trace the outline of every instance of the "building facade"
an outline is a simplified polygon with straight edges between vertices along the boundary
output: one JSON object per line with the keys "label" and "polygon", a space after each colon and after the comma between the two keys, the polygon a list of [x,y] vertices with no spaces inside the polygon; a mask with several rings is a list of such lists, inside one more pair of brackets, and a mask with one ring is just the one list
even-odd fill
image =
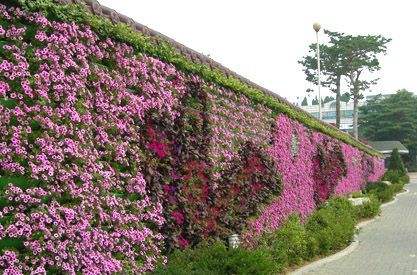
{"label": "building facade", "polygon": [[[348,102],[341,101],[340,106],[341,115],[340,124],[340,130],[344,131],[349,132],[353,130],[353,102],[352,100]],[[334,100],[329,102],[322,104],[322,120],[327,123],[334,125],[336,125],[336,101]],[[315,117],[319,119],[319,104],[315,105],[299,106],[300,107]],[[378,94],[376,95],[369,95],[364,99],[359,101],[359,106],[362,106],[366,104],[366,102],[374,99],[378,96],[381,100],[388,97],[392,94]]]}
{"label": "building facade", "polygon": [[[353,102],[341,102],[340,109],[341,112],[340,129],[344,131],[349,131],[353,129]],[[336,100],[323,104],[322,111],[322,120],[330,124],[336,125]],[[319,105],[311,105],[307,106],[300,106],[301,108],[317,118],[319,118]],[[362,101],[359,105],[363,105]]]}

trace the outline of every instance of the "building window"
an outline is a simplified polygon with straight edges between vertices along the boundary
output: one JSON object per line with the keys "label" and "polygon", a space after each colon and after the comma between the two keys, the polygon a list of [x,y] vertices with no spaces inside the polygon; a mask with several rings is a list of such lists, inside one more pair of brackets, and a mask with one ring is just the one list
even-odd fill
{"label": "building window", "polygon": [[323,119],[335,119],[336,117],[336,112],[334,111],[326,111],[328,112],[324,112],[323,115]]}

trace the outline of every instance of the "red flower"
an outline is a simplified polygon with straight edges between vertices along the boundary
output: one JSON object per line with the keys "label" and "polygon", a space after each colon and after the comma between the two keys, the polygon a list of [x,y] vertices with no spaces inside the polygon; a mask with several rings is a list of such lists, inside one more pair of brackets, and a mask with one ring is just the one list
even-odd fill
{"label": "red flower", "polygon": [[175,220],[177,224],[182,225],[184,222],[184,215],[179,211],[174,211],[171,213],[171,217]]}
{"label": "red flower", "polygon": [[189,241],[186,239],[181,235],[177,238],[177,242],[180,248],[184,249],[188,247],[189,245]]}
{"label": "red flower", "polygon": [[155,140],[148,144],[148,146],[147,147],[155,153],[159,158],[163,158],[167,156],[168,154],[169,148],[167,144],[161,143]]}

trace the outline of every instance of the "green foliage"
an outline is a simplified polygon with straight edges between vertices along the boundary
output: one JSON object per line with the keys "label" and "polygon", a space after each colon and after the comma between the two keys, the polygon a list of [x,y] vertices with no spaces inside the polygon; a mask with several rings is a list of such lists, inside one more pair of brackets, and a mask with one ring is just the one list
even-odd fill
{"label": "green foliage", "polygon": [[270,253],[277,265],[276,271],[281,272],[288,266],[300,264],[303,260],[308,258],[309,256],[308,248],[309,240],[307,233],[298,216],[296,215],[291,215],[285,223],[280,228],[274,232],[265,234],[262,237],[260,242],[262,247]]}
{"label": "green foliage", "polygon": [[398,183],[400,181],[401,177],[398,171],[389,170],[384,174],[383,179],[385,181],[390,181],[392,183]]}
{"label": "green foliage", "polygon": [[17,101],[12,99],[5,99],[1,98],[0,101],[0,105],[6,107],[4,108],[12,109],[16,107],[17,105]]}
{"label": "green foliage", "polygon": [[232,76],[228,76],[217,69],[212,69],[207,65],[195,62],[187,58],[176,50],[173,46],[160,38],[152,37],[148,37],[141,33],[136,31],[126,24],[120,23],[114,24],[108,19],[90,13],[83,5],[77,4],[57,4],[52,0],[10,0],[10,2],[20,6],[29,11],[36,12],[41,11],[49,18],[53,20],[69,21],[81,24],[88,24],[98,34],[103,37],[112,37],[117,40],[131,45],[134,49],[136,54],[146,54],[157,58],[174,65],[179,69],[187,73],[197,74],[207,81],[212,82],[246,96],[256,103],[265,105],[276,113],[284,113],[289,117],[302,123],[308,127],[338,139],[374,156],[379,156],[380,154],[371,148],[354,139],[349,135],[314,118],[308,114],[294,107],[285,101],[269,95],[262,91],[247,84]]}
{"label": "green foliage", "polygon": [[396,171],[399,175],[400,176],[402,176],[406,175],[406,170],[403,162],[397,148],[395,148],[392,152],[389,162],[388,170],[392,171]]}
{"label": "green foliage", "polygon": [[41,185],[41,181],[25,178],[27,177],[19,176],[1,176],[0,179],[0,190],[4,189],[10,183],[14,185],[23,189],[25,189],[33,187],[37,187]]}
{"label": "green foliage", "polygon": [[341,96],[340,100],[342,101],[340,102],[346,102],[346,103],[350,101],[350,94],[348,93],[343,93]]}
{"label": "green foliage", "polygon": [[[347,69],[343,66],[344,50],[336,43],[332,43],[328,44],[320,44],[320,55],[321,75],[322,77],[321,82],[322,86],[330,88],[331,91],[335,92],[339,89],[340,93],[340,77],[347,73]],[[309,54],[303,57],[298,63],[303,66],[303,70],[306,76],[306,80],[311,82],[317,85],[317,60],[316,51],[317,47],[316,43],[309,44]],[[325,31],[325,33],[330,38],[334,37],[338,33]],[[335,42],[334,38],[332,41]]]}
{"label": "green foliage", "polygon": [[169,258],[169,264],[165,267],[161,265],[155,270],[154,274],[169,274],[173,275],[192,274],[198,275],[203,274],[211,275],[236,274],[273,274],[276,269],[274,260],[267,251],[261,249],[253,250],[248,250],[243,248],[229,249],[221,242],[218,241],[212,244],[202,244],[195,248],[181,251],[177,249]]}
{"label": "green foliage", "polygon": [[335,98],[331,96],[326,96],[323,101],[323,103],[327,103],[332,101],[336,99]]}
{"label": "green foliage", "polygon": [[366,186],[365,189],[366,194],[372,195],[376,197],[381,203],[385,203],[390,201],[393,199],[394,195],[394,191],[392,187],[382,182],[377,182],[379,183],[371,183]]}
{"label": "green foliage", "polygon": [[401,174],[397,171],[389,170],[384,174],[383,180],[388,181],[389,181],[392,183],[404,184],[408,183],[410,179],[408,175],[399,175]]}
{"label": "green foliage", "polygon": [[401,183],[397,183],[393,184],[390,186],[393,191],[395,194],[399,192],[403,191],[404,185],[404,183],[400,182]]}
{"label": "green foliage", "polygon": [[382,203],[388,202],[392,200],[395,194],[403,190],[404,184],[408,182],[409,179],[407,175],[405,176],[399,176],[396,171],[387,171],[384,176],[384,180],[389,181],[393,184],[388,185],[383,182],[373,183],[368,183],[364,190],[365,193],[370,196],[374,196],[376,198]]}
{"label": "green foliage", "polygon": [[379,35],[358,35],[354,36],[336,32],[324,31],[330,37],[330,44],[337,48],[338,56],[338,61],[336,65],[341,69],[342,75],[347,77],[347,82],[350,89],[350,93],[354,99],[353,126],[353,132],[355,137],[358,138],[358,100],[363,97],[362,92],[367,89],[372,85],[376,84],[378,79],[363,78],[369,76],[373,72],[380,70],[380,63],[378,58],[380,54],[385,54],[387,49],[387,44],[392,40]]}
{"label": "green foliage", "polygon": [[[386,45],[390,40],[379,35],[355,36],[324,30],[329,39],[329,43],[320,45],[320,59],[322,79],[321,80],[321,85],[328,88],[336,94],[336,124],[340,125],[340,108],[341,94],[340,90],[342,77],[347,77],[349,85],[351,89],[351,93],[355,99],[359,99],[361,96],[360,92],[376,82],[376,80],[363,80],[361,75],[362,71],[372,72],[380,69],[377,55],[386,51]],[[303,68],[307,80],[318,85],[317,71],[318,67],[316,54],[317,44],[315,42],[309,46],[309,54],[299,61]],[[358,125],[354,119],[354,131],[356,131],[355,125]],[[354,116],[357,116],[357,112],[354,112]]]}
{"label": "green foliage", "polygon": [[153,274],[239,274],[275,274],[283,272],[290,266],[300,265],[304,261],[320,255],[325,255],[342,248],[349,244],[353,238],[357,219],[371,218],[380,213],[380,203],[376,197],[371,196],[369,202],[361,206],[354,207],[346,198],[334,198],[325,203],[310,216],[305,224],[301,223],[298,215],[290,215],[278,230],[263,234],[258,241],[257,249],[251,250],[243,248],[229,249],[221,242],[217,241],[211,244],[205,243],[198,245],[195,249],[176,250],[169,257],[169,261],[167,266],[160,265]]}
{"label": "green foliage", "polygon": [[358,192],[354,192],[350,194],[352,198],[358,198],[363,197],[363,195],[361,191],[356,191]]}
{"label": "green foliage", "polygon": [[16,250],[22,250],[24,247],[23,243],[23,239],[19,238],[9,238],[7,237],[0,240],[0,252],[2,252],[5,250],[11,250],[9,249]]}
{"label": "green foliage", "polygon": [[410,182],[410,178],[408,174],[403,176],[400,178],[399,184],[400,183],[401,183],[405,184]]}
{"label": "green foliage", "polygon": [[309,246],[311,250],[310,255],[320,255],[327,254],[348,245],[354,236],[356,220],[356,216],[355,209],[347,199],[343,198],[335,198],[329,200],[327,203],[312,214],[307,221],[306,226],[307,234],[311,236],[311,242]]}
{"label": "green foliage", "polygon": [[307,97],[304,97],[303,102],[302,100],[301,106],[308,106]]}
{"label": "green foliage", "polygon": [[370,195],[369,197],[370,201],[363,204],[355,207],[356,215],[356,216],[358,220],[370,218],[374,217],[380,213],[380,206],[381,204],[379,200],[374,195]]}
{"label": "green foliage", "polygon": [[410,161],[412,165],[416,163],[417,147],[417,97],[412,93],[405,90],[400,90],[395,94],[385,98],[378,96],[371,100],[365,105],[360,108],[360,115],[359,119],[361,135],[370,140],[398,140],[408,148],[410,152]]}

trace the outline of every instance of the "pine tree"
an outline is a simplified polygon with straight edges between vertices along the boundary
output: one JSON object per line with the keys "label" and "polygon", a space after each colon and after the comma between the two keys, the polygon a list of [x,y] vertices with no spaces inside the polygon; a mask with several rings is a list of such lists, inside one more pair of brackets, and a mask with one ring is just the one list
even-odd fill
{"label": "pine tree", "polygon": [[301,106],[308,106],[307,98],[305,96],[301,104]]}
{"label": "pine tree", "polygon": [[392,152],[389,163],[389,165],[388,169],[393,171],[397,171],[398,172],[400,176],[406,175],[406,170],[403,162],[397,148],[395,148]]}

